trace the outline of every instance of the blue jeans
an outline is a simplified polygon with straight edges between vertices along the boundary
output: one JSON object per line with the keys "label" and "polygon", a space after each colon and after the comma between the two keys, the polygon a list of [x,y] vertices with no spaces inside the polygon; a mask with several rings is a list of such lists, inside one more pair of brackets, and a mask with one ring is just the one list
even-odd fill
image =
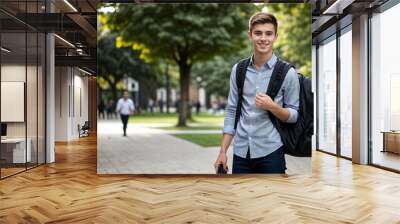
{"label": "blue jeans", "polygon": [[246,158],[242,158],[238,156],[234,155],[233,160],[233,165],[232,172],[233,174],[252,173],[267,173],[271,174],[276,173],[285,173],[286,167],[286,163],[284,155],[284,150],[283,146],[278,149],[272,153],[266,156],[258,158],[250,159],[249,147]]}

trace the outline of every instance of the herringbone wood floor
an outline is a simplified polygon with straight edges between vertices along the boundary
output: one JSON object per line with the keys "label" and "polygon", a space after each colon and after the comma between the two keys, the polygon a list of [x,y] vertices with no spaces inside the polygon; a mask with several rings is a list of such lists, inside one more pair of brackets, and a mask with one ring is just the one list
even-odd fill
{"label": "herringbone wood floor", "polygon": [[332,156],[317,152],[313,156],[313,174],[309,176],[239,176],[216,177],[216,176],[100,176],[96,175],[96,137],[91,137],[67,144],[57,144],[56,163],[40,167],[7,179],[0,181],[0,223],[172,223],[381,223],[400,223],[400,175],[368,166],[352,165],[350,161],[336,158]]}

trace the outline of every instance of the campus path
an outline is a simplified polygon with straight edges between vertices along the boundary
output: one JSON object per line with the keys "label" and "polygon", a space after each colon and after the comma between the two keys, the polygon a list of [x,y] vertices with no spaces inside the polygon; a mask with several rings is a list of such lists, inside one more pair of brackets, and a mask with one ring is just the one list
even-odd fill
{"label": "campus path", "polygon": [[[160,124],[141,124],[129,123],[127,133],[129,137],[122,137],[122,123],[118,120],[99,120],[98,125],[98,153],[97,170],[99,174],[215,174],[213,164],[219,151],[219,147],[202,147],[185,140],[175,137],[169,134],[188,133],[195,133],[199,134],[214,133],[221,133],[220,130],[193,130],[188,131],[162,130],[154,128]],[[309,158],[295,158],[286,156],[288,173],[298,173],[302,174],[311,172],[311,162]],[[231,172],[232,164],[232,149],[228,149],[228,165]]]}
{"label": "campus path", "polygon": [[[217,147],[204,148],[190,142],[174,137],[168,134],[175,133],[188,133],[187,131],[170,131],[157,129],[149,127],[157,124],[148,125],[129,123],[127,131],[128,137],[122,137],[122,125],[120,121],[115,120],[113,121],[98,121],[98,173],[105,174],[209,174],[214,173],[213,165],[219,150]],[[222,133],[220,130],[215,130],[207,131],[197,130],[189,133]],[[232,152],[229,155],[229,161],[232,161]]]}

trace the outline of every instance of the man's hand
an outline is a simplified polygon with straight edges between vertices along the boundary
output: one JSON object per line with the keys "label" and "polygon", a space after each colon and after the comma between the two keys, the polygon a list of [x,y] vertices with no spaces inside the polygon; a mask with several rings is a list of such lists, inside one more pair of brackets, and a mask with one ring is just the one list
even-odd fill
{"label": "man's hand", "polygon": [[280,121],[285,122],[289,119],[290,113],[288,110],[288,109],[282,107],[278,104],[273,101],[270,96],[267,95],[263,93],[259,93],[256,95],[255,102],[257,107],[261,109],[270,111],[273,115],[277,117]]}
{"label": "man's hand", "polygon": [[269,96],[264,93],[257,93],[256,97],[255,98],[255,102],[257,107],[264,110],[273,110],[276,106],[277,104],[272,100],[270,96]]}
{"label": "man's hand", "polygon": [[216,173],[218,170],[218,168],[219,164],[223,164],[224,169],[227,171],[228,171],[227,163],[227,159],[226,152],[224,151],[220,151],[220,152],[217,158],[215,164],[214,162],[214,166]]}

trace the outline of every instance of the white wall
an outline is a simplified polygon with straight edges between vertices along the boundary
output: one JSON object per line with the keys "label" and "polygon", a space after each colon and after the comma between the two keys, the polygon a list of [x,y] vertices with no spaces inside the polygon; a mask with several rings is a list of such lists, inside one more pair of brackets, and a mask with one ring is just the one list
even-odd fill
{"label": "white wall", "polygon": [[26,73],[25,68],[26,70],[25,64],[23,65],[16,65],[18,64],[13,65],[9,64],[7,65],[2,64],[1,69],[2,81],[25,81],[25,75]]}
{"label": "white wall", "polygon": [[55,141],[67,141],[79,138],[78,128],[78,124],[83,125],[88,119],[88,78],[83,76],[81,72],[75,68],[67,67],[56,67],[56,75],[55,108],[55,124],[56,126]]}
{"label": "white wall", "polygon": [[[10,98],[9,94],[16,95],[20,95],[19,99],[14,98],[7,107],[4,105],[5,101],[2,101],[2,114],[9,113],[19,114],[20,121],[7,122],[7,137],[14,138],[12,137],[22,138],[26,136],[29,139],[32,159],[31,161],[36,162],[37,157],[39,159],[38,163],[44,163],[45,156],[45,148],[44,136],[45,132],[44,128],[45,124],[44,115],[44,93],[45,93],[43,80],[44,74],[42,73],[41,66],[35,66],[13,63],[15,64],[4,64],[1,66],[2,78],[2,99],[6,98]],[[14,85],[7,92],[3,85],[7,83],[20,84],[26,83],[26,100],[24,94],[25,90],[23,85],[18,90]],[[2,120],[6,118],[2,115]],[[19,106],[15,105],[12,104],[19,104]],[[25,117],[25,111],[26,113],[26,120]]]}
{"label": "white wall", "polygon": [[80,76],[84,74],[79,71],[80,70],[75,69],[74,72],[74,89],[73,96],[71,96],[74,100],[74,107],[72,113],[71,127],[72,127],[70,134],[73,138],[77,138],[79,137],[78,128],[78,124],[83,125],[85,121],[88,121],[88,78],[86,77]]}
{"label": "white wall", "polygon": [[66,67],[56,67],[55,70],[55,114],[54,112],[55,120],[55,141],[68,141],[68,125],[69,107],[68,102],[69,98],[68,94],[69,90],[68,91],[69,85],[69,77],[68,73],[69,69]]}

